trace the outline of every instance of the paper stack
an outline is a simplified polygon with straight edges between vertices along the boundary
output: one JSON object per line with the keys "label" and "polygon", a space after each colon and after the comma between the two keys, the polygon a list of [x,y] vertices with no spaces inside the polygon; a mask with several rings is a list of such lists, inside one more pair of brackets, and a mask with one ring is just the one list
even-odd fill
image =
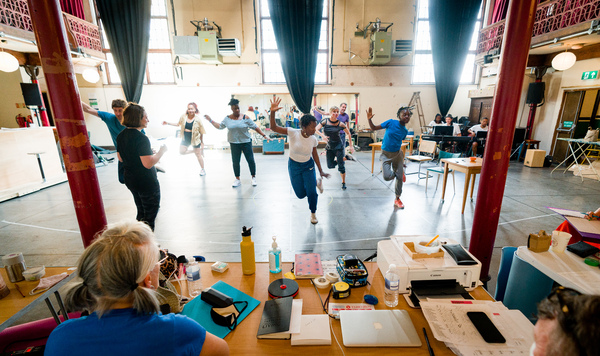
{"label": "paper stack", "polygon": [[[511,354],[511,356],[522,355],[529,355],[529,351],[533,342],[533,325],[519,310],[510,310],[500,302],[485,301],[428,299],[427,301],[421,301],[421,308],[431,328],[436,339],[445,343],[448,348],[458,355],[467,356],[479,356],[483,355],[490,356]],[[466,314],[471,311],[480,311],[485,312],[496,327],[507,341],[501,344],[486,343]]]}

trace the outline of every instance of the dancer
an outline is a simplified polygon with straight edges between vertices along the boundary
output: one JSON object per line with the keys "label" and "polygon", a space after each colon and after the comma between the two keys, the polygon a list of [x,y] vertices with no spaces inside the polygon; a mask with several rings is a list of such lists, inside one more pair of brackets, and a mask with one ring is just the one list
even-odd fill
{"label": "dancer", "polygon": [[[323,172],[318,154],[316,148],[318,144],[318,140],[314,135],[317,122],[314,116],[307,114],[301,117],[300,122],[301,129],[278,126],[275,119],[275,112],[281,109],[279,105],[282,99],[274,97],[271,101],[270,126],[273,131],[280,134],[288,135],[290,156],[288,162],[288,169],[293,190],[299,199],[307,198],[311,213],[310,218],[311,224],[317,224],[318,220],[316,216],[317,204],[318,197],[316,188],[318,187],[321,193],[323,192],[322,183],[322,177],[329,178],[329,174]],[[314,169],[315,163],[318,169],[320,176],[317,181]]]}
{"label": "dancer", "polygon": [[368,122],[371,130],[375,130],[386,129],[382,145],[382,149],[380,157],[382,163],[383,177],[385,181],[390,181],[396,178],[395,189],[395,196],[394,206],[400,209],[404,209],[404,205],[400,199],[402,191],[402,186],[405,179],[403,169],[404,155],[401,149],[402,142],[406,137],[408,133],[406,126],[412,116],[411,107],[399,107],[397,114],[398,120],[391,119],[386,121],[379,125],[374,125],[372,121],[374,115],[371,107],[368,108],[367,113]]}
{"label": "dancer", "polygon": [[171,313],[164,315],[159,312],[159,302],[156,296],[156,290],[159,285],[159,271],[164,259],[160,260],[161,255],[152,231],[142,223],[130,221],[109,226],[83,253],[78,262],[76,280],[66,294],[65,301],[70,310],[85,310],[92,314],[80,318],[67,320],[56,327],[49,336],[44,355],[66,355],[70,354],[105,355],[229,355],[229,349],[226,341],[206,331],[204,327],[186,316]]}
{"label": "dancer", "polygon": [[154,231],[155,221],[160,205],[160,187],[156,172],[155,165],[168,149],[163,144],[157,153],[153,153],[149,139],[141,131],[146,128],[149,122],[147,115],[143,107],[134,103],[130,103],[124,112],[123,124],[126,128],[117,137],[118,148],[117,153],[119,161],[123,162],[125,184],[132,194],[137,208],[136,220],[146,222]]}
{"label": "dancer", "polygon": [[[326,149],[327,165],[329,169],[333,169],[337,164],[342,180],[342,191],[347,189],[345,179],[346,175],[344,157],[345,159],[345,139],[346,135],[340,135],[344,131],[350,139],[351,136],[347,126],[338,120],[339,108],[335,106],[330,108],[330,117],[324,120],[316,126],[316,133],[323,138],[327,143]],[[350,144],[350,151],[354,153],[354,148]]]}
{"label": "dancer", "polygon": [[[205,174],[203,154],[204,143],[203,142],[203,136],[206,132],[202,124],[199,116],[196,115],[200,112],[199,111],[196,103],[192,102],[187,105],[186,114],[182,115],[178,123],[170,123],[166,121],[163,121],[162,125],[179,126],[180,128],[180,134],[182,138],[180,149],[180,154],[182,155],[194,152],[201,167],[200,176],[204,176]],[[193,151],[188,149],[190,145],[193,147]]]}
{"label": "dancer", "polygon": [[252,147],[252,139],[248,129],[252,129],[259,133],[262,137],[268,141],[269,139],[255,122],[245,115],[240,115],[239,100],[232,98],[229,103],[232,113],[224,118],[220,123],[213,120],[207,115],[203,115],[215,128],[221,130],[227,127],[228,131],[228,141],[230,144],[231,155],[235,179],[232,185],[233,188],[241,186],[240,173],[240,166],[241,154],[243,153],[248,164],[252,178],[251,182],[253,186],[257,186],[256,175],[256,167]]}

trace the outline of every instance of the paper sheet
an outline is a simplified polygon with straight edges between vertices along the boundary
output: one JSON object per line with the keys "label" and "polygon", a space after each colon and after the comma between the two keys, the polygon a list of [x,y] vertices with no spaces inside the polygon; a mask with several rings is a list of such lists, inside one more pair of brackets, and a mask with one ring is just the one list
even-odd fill
{"label": "paper sheet", "polygon": [[[433,332],[435,338],[442,341],[456,353],[460,355],[471,355],[475,356],[488,355],[528,355],[530,346],[533,342],[533,325],[519,310],[508,310],[501,302],[473,303],[467,304],[463,302],[459,303],[444,301],[431,300],[421,302],[422,310]],[[485,342],[466,314],[469,311],[484,311],[507,341],[503,344],[490,344]]]}
{"label": "paper sheet", "polygon": [[566,216],[581,218],[585,218],[585,214],[578,211],[565,209],[557,208],[547,207],[548,209],[553,211],[563,216],[568,217]]}
{"label": "paper sheet", "polygon": [[579,232],[596,234],[600,234],[600,220],[589,220],[585,218],[580,218],[567,216],[565,217]]}

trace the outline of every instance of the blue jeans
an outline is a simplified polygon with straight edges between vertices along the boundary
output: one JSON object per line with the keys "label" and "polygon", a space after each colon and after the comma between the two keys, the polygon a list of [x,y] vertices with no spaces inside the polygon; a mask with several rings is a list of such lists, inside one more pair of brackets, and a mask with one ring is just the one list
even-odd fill
{"label": "blue jeans", "polygon": [[297,197],[300,199],[307,197],[311,213],[315,213],[317,209],[317,204],[318,198],[316,186],[316,178],[314,161],[311,157],[307,162],[301,163],[295,161],[290,158],[288,162],[288,169],[292,187]]}
{"label": "blue jeans", "polygon": [[256,167],[252,147],[252,142],[245,143],[230,143],[230,147],[233,165],[233,168],[235,177],[240,177],[240,165],[241,155],[243,151],[243,153],[247,162],[249,166],[250,172],[252,176],[256,176]]}

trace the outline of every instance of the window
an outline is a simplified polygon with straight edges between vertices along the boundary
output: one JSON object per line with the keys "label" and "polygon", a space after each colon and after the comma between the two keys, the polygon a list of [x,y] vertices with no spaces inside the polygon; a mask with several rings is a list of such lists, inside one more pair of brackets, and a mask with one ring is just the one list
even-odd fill
{"label": "window", "polygon": [[[263,84],[285,84],[285,79],[282,68],[269,11],[267,0],[260,0],[260,7],[261,51]],[[328,22],[328,17],[329,11],[328,4],[328,0],[323,0],[323,12],[317,59],[317,64],[315,76],[315,84],[328,84],[329,78],[328,64],[329,60],[328,49],[329,49]]]}
{"label": "window", "polygon": [[[416,39],[412,79],[412,84],[435,84],[433,61],[431,47],[429,24],[429,11],[428,6],[429,0],[419,0],[417,12],[417,24]],[[477,21],[474,30],[470,47],[467,55],[460,82],[462,84],[475,84],[476,72],[475,58],[478,34],[481,24],[482,9],[480,8]]]}
{"label": "window", "polygon": [[[147,61],[146,74],[144,80],[144,84],[174,83],[170,41],[165,0],[152,0],[151,9],[151,17],[149,47]],[[107,39],[103,30],[102,34],[103,42],[107,58],[107,66],[106,64],[108,79],[110,84],[120,84],[121,82]]]}

